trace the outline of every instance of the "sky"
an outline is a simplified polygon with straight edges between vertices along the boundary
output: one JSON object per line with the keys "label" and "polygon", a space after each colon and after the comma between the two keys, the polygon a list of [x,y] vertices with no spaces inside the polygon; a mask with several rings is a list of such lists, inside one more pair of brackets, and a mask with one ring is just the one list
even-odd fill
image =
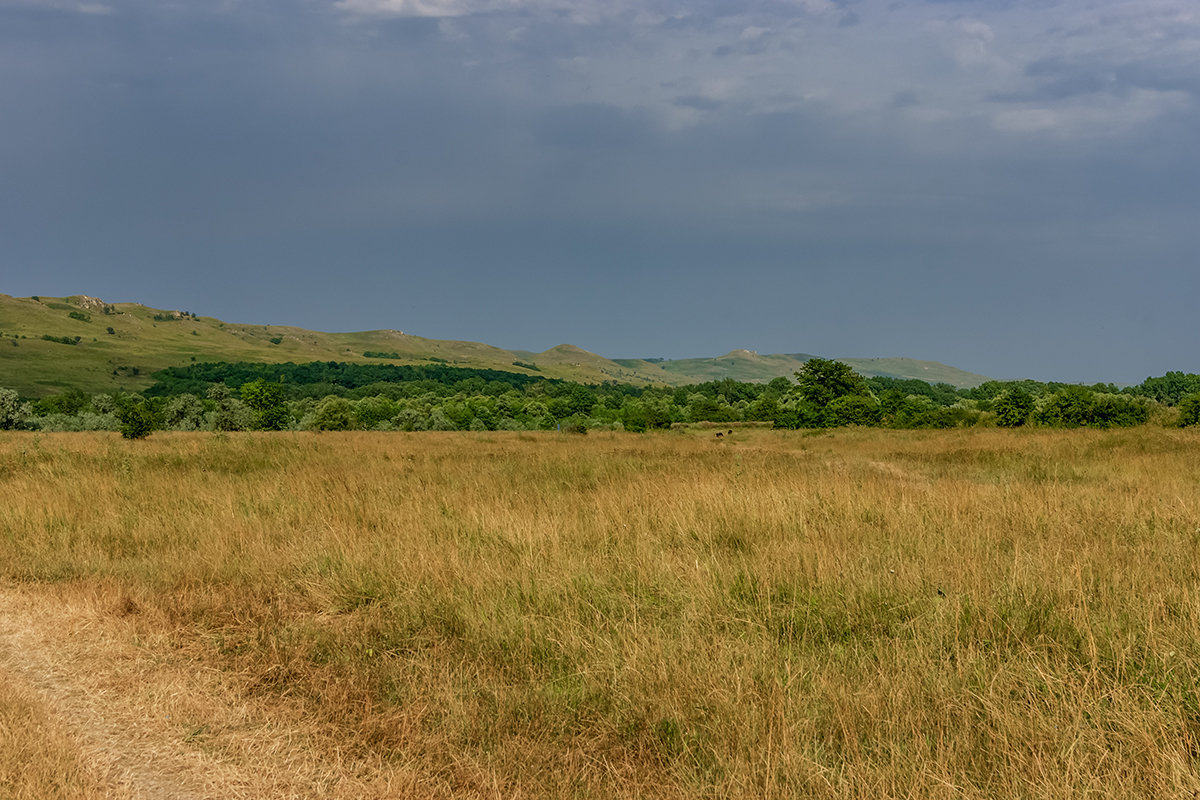
{"label": "sky", "polygon": [[0,292],[17,296],[85,294],[251,323],[288,324],[323,330],[391,329],[537,351],[567,342],[610,357],[711,357],[735,349],[935,360],[994,377],[1135,383],[1168,370],[1200,371],[1196,307],[1200,289],[1200,5],[1191,0],[121,0],[0,0]]}

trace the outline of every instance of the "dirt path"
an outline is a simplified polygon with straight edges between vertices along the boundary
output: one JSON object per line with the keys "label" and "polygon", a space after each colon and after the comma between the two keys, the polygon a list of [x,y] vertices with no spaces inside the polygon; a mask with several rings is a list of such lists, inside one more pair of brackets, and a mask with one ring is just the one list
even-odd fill
{"label": "dirt path", "polygon": [[[197,800],[209,798],[396,797],[372,765],[322,762],[321,731],[306,727],[302,718],[248,704],[222,674],[196,668],[191,662],[172,654],[169,641],[156,641],[110,598],[49,587],[0,586],[0,680],[34,698],[52,724],[77,743],[83,765],[108,786],[103,797],[136,800]],[[354,775],[371,774],[373,780],[359,781]]]}
{"label": "dirt path", "polygon": [[110,785],[115,794],[137,799],[178,798],[189,800],[206,796],[203,773],[194,755],[176,744],[178,738],[152,706],[142,705],[147,685],[140,685],[136,659],[131,659],[119,631],[105,630],[112,626],[99,618],[94,609],[63,597],[46,596],[46,592],[0,588],[0,668],[5,678],[24,688],[45,708],[51,721],[79,743],[85,764]]}

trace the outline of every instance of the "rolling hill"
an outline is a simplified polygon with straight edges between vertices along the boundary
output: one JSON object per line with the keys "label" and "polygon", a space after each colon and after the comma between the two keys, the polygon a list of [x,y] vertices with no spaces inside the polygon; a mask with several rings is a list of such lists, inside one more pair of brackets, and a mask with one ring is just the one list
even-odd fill
{"label": "rolling hill", "polygon": [[[108,303],[90,296],[18,298],[0,294],[0,384],[32,398],[76,388],[91,392],[138,391],[153,383],[152,373],[163,367],[210,361],[290,362],[335,361],[368,363],[431,364],[494,369],[590,383],[613,381],[638,385],[655,384],[679,385],[725,378],[762,382],[780,376],[790,377],[809,356],[805,354],[761,355],[744,349],[711,359],[609,359],[566,343],[539,353],[505,349],[475,342],[429,339],[395,330],[328,333],[287,326],[238,324],[184,311],[158,309],[135,303]],[[960,386],[974,386],[988,378],[941,364],[906,359],[842,359],[865,375],[882,375],[945,382]]]}
{"label": "rolling hill", "polygon": [[[813,355],[804,353],[761,355],[753,351],[738,349],[720,357],[667,360],[616,359],[616,363],[640,370],[641,374],[654,367],[669,376],[661,379],[666,383],[673,383],[675,378],[683,378],[685,382],[717,380],[728,378],[749,382],[768,381],[781,375],[790,377]],[[916,378],[932,383],[944,382],[958,387],[973,387],[990,379],[985,376],[971,373],[933,361],[923,361],[907,358],[859,358],[837,357],[865,376],[881,376],[899,378]]]}

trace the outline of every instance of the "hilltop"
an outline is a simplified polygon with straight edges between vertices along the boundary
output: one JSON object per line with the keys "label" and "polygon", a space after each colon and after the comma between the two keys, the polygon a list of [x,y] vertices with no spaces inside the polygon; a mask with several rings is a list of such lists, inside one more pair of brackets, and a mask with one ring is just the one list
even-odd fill
{"label": "hilltop", "polygon": [[[708,381],[728,378],[748,382],[768,381],[779,376],[792,376],[813,354],[802,353],[761,355],[753,351],[738,349],[719,357],[683,359],[616,359],[617,364],[633,369],[638,369],[640,374],[654,374],[655,367],[662,376],[660,380],[665,383]],[[965,388],[979,385],[990,378],[931,361],[922,361],[909,358],[858,358],[836,357],[863,375],[869,377],[915,378],[932,383],[942,382]]]}
{"label": "hilltop", "polygon": [[[0,294],[0,383],[27,396],[40,396],[77,388],[92,392],[138,391],[152,384],[152,373],[165,367],[215,361],[286,362],[336,361],[366,363],[435,364],[497,370],[591,383],[612,382],[677,385],[727,378],[743,381],[766,381],[779,376],[790,377],[810,355],[804,354],[761,355],[747,350],[735,350],[721,357],[705,359],[609,359],[566,343],[541,352],[510,350],[476,342],[430,339],[394,330],[329,333],[288,326],[231,323],[183,310],[164,310],[137,303],[111,303],[89,296],[18,298]],[[866,376],[881,375],[974,387],[988,378],[941,364],[907,359],[842,359]]]}

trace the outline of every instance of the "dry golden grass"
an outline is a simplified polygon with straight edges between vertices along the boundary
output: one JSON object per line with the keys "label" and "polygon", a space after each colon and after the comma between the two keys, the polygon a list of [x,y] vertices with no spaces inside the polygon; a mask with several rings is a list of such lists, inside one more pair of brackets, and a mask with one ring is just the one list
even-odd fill
{"label": "dry golden grass", "polygon": [[0,795],[9,800],[85,800],[104,796],[104,787],[81,761],[75,742],[50,720],[45,708],[7,674],[0,672]]}
{"label": "dry golden grass", "polygon": [[[161,671],[204,732],[180,737],[262,796],[627,797],[1195,797],[1200,788],[1200,437],[1191,431],[1142,428],[1122,431],[844,431],[821,435],[744,430],[719,442],[709,433],[568,437],[549,434],[158,434],[142,443],[84,434],[0,435],[0,574],[27,595],[89,597],[95,624],[121,626],[144,683]],[[254,783],[245,772],[272,773],[291,783]]]}

